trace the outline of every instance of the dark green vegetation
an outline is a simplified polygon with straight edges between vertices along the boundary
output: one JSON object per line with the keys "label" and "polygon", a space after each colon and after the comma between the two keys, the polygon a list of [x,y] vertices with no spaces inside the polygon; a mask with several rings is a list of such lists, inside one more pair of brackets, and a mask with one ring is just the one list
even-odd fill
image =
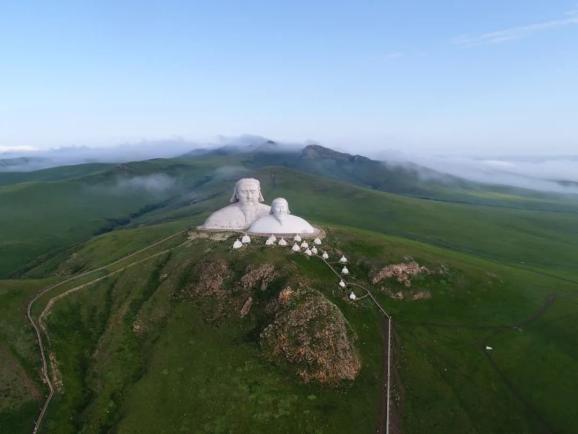
{"label": "dark green vegetation", "polygon": [[[0,433],[30,432],[42,388],[33,334],[24,317],[26,303],[38,289],[65,276],[100,267],[168,235],[203,221],[208,212],[226,204],[234,179],[250,173],[261,179],[266,199],[285,195],[295,213],[329,228],[328,244],[349,254],[353,275],[369,286],[376,269],[412,258],[433,272],[413,277],[410,289],[390,279],[372,286],[379,301],[395,317],[396,414],[401,414],[402,430],[407,433],[505,433],[578,432],[574,406],[578,395],[578,267],[578,206],[575,199],[459,182],[424,183],[406,171],[389,172],[367,160],[339,155],[319,155],[315,153],[302,156],[258,153],[217,155],[116,165],[91,165],[0,177],[0,273],[20,278],[0,281],[0,394]],[[145,261],[59,301],[48,318],[51,351],[55,354],[63,386],[48,412],[45,432],[273,432],[373,432],[379,420],[383,354],[380,315],[366,299],[353,306],[337,289],[334,278],[320,262],[277,250],[265,260],[263,248],[231,253],[228,242],[195,241]],[[214,320],[215,299],[194,297],[184,291],[195,279],[195,265],[209,256],[232,262],[240,276],[249,264],[269,261],[295,272],[340,308],[356,335],[363,366],[356,382],[333,387],[300,383],[290,367],[269,361],[262,352],[257,333],[264,325],[264,304],[257,304],[243,320],[235,309]],[[163,174],[173,180],[162,189],[144,188],[129,180]],[[109,272],[181,243],[182,236],[110,268]],[[274,285],[259,296],[274,297],[281,288]],[[365,170],[368,166],[378,180],[369,186]],[[415,293],[427,293],[432,297],[411,301]],[[36,315],[49,299],[43,296]],[[53,295],[75,286],[69,283]],[[391,296],[404,293],[403,301]]]}

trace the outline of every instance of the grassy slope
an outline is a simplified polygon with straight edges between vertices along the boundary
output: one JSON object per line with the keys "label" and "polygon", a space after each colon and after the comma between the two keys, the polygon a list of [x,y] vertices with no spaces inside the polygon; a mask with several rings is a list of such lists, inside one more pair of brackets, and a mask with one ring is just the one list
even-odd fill
{"label": "grassy slope", "polygon": [[[355,240],[348,241],[345,232],[339,231],[342,242],[353,254],[387,262],[409,254],[426,261],[452,263],[459,272],[454,282],[424,282],[430,289],[438,287],[432,300],[417,303],[382,300],[400,319],[397,326],[401,345],[400,369],[405,389],[405,423],[408,432],[474,432],[482,427],[491,432],[529,432],[544,424],[566,433],[577,430],[569,403],[574,400],[578,382],[572,368],[576,363],[576,350],[570,343],[576,341],[576,303],[571,294],[577,287],[547,274],[575,280],[576,220],[572,213],[538,212],[480,206],[474,207],[419,200],[356,188],[346,184],[294,173],[285,169],[273,168],[260,171],[267,199],[280,195],[286,196],[297,214],[319,222],[361,227],[406,238],[400,239],[355,232]],[[64,266],[65,272],[90,268],[153,238],[156,233],[145,228],[108,234],[89,244]],[[128,430],[156,405],[162,407],[173,391],[167,389],[156,403],[142,398],[165,379],[154,369],[149,375],[119,374],[123,392],[118,399],[126,417],[120,425]],[[474,326],[515,323],[538,309],[551,291],[563,294],[543,317],[518,331],[511,329],[492,338],[496,351],[494,356],[505,376],[527,402],[521,403],[491,368],[480,349],[481,342],[492,330]],[[135,220],[144,222],[194,215],[186,224],[200,223],[205,213],[222,205],[230,191],[230,182],[218,178],[202,187],[208,198],[184,207],[177,204],[168,209],[155,211]],[[74,367],[99,333],[91,321],[71,338],[67,325],[79,319],[65,317],[60,334],[62,347],[72,369],[64,378],[81,378],[77,385],[81,406],[89,402],[83,380],[83,366]],[[185,333],[194,310],[178,307],[174,314],[186,318],[165,324],[170,354],[161,347],[147,349],[146,359],[153,367],[168,363],[177,371],[165,374],[183,381],[177,372],[189,355],[179,339],[171,341],[169,335]],[[223,366],[224,372],[249,369],[256,378],[266,375],[255,361],[255,349],[243,352],[245,359]],[[10,303],[1,304],[10,312],[21,309],[29,293],[21,291]],[[199,335],[231,342],[232,336],[208,329]],[[168,412],[174,423],[190,424],[191,417]],[[207,371],[217,355],[210,355],[194,369]],[[12,424],[21,420],[12,413],[0,416],[0,422]],[[453,252],[411,242],[407,238],[450,248]],[[31,339],[28,331],[27,339],[6,333],[12,344]],[[209,400],[219,395],[216,383],[210,385]],[[233,412],[220,418],[227,423],[239,417]],[[101,402],[94,414],[101,418],[106,412]],[[91,300],[86,301],[102,308],[106,300]],[[533,268],[545,274],[528,273],[519,267]],[[39,282],[24,282],[32,292]],[[208,352],[212,341],[198,344]],[[155,271],[142,268],[143,279]],[[265,388],[259,396],[272,396],[273,392]],[[189,386],[180,393],[188,393],[194,384],[185,382]],[[488,262],[473,258],[472,254],[495,262]],[[220,411],[233,405],[223,401]],[[271,413],[283,409],[270,404]],[[1,281],[0,288],[9,288],[10,283]],[[136,350],[129,345],[125,350],[131,355]],[[128,371],[138,366],[128,360]],[[106,288],[89,294],[108,293]],[[130,386],[136,378],[142,378],[135,386]],[[222,162],[217,159],[210,164],[216,166]],[[125,392],[133,397],[125,401]],[[65,423],[54,418],[53,424]],[[120,287],[134,287],[129,283]]]}
{"label": "grassy slope", "polygon": [[[51,318],[52,344],[59,357],[66,392],[55,404],[48,423],[49,431],[76,432],[81,424],[88,433],[116,426],[119,432],[176,432],[191,430],[198,432],[228,432],[231,428],[243,432],[275,432],[280,425],[288,432],[350,432],[355,426],[365,431],[372,431],[380,380],[380,340],[378,323],[367,320],[377,315],[371,311],[364,314],[338,300],[357,329],[367,368],[355,386],[336,389],[301,385],[283,370],[268,363],[261,357],[253,336],[254,318],[242,321],[233,317],[216,325],[204,322],[202,307],[174,294],[186,284],[187,270],[211,249],[227,257],[229,243],[196,242],[190,247],[142,265],[62,303]],[[317,287],[331,293],[334,284],[323,283],[329,273],[318,263],[314,269],[303,267],[304,273],[320,283]],[[150,334],[135,337],[132,327],[136,319]],[[236,261],[246,264],[263,260],[262,253],[256,252],[261,258],[240,256]],[[88,386],[98,393],[85,394]],[[97,356],[88,356],[98,347]]]}
{"label": "grassy slope", "polygon": [[[185,165],[169,160],[155,160],[109,167],[104,170],[96,170],[92,165],[62,169],[61,180],[51,180],[57,177],[57,169],[50,169],[50,181],[33,180],[0,186],[0,277],[12,275],[31,266],[31,261],[44,255],[37,263],[43,262],[64,249],[85,241],[97,232],[128,221],[137,214],[176,196],[183,196],[183,192],[190,192],[211,168],[208,162],[199,167],[192,164]],[[174,178],[174,187],[162,192],[152,192],[137,188],[119,187],[118,180],[161,173]],[[42,178],[36,171],[26,176],[31,179]],[[82,167],[86,171],[82,176]]]}
{"label": "grassy slope", "polygon": [[[398,361],[404,387],[405,401],[404,419],[407,432],[543,432],[545,427],[554,432],[572,433],[578,429],[572,404],[578,389],[578,374],[575,369],[578,350],[572,343],[578,339],[578,326],[570,320],[578,313],[578,285],[460,254],[395,239],[378,237],[374,234],[348,230],[343,241],[350,251],[357,251],[385,262],[395,262],[408,255],[427,265],[442,263],[450,267],[449,276],[440,280],[415,282],[415,287],[432,291],[432,299],[424,302],[392,301],[382,294],[378,299],[394,314],[401,353]],[[552,292],[559,297],[540,319],[516,327],[502,327],[521,323],[537,313]],[[488,362],[483,349],[486,344],[494,347],[493,355],[502,374],[494,370]]]}
{"label": "grassy slope", "polygon": [[[312,427],[322,432],[350,432],[354,423],[360,431],[370,432],[375,422],[375,389],[380,355],[375,310],[369,305],[355,309],[333,296],[334,282],[326,270],[311,260],[299,259],[300,271],[316,280],[326,295],[338,302],[359,335],[367,337],[363,349],[368,378],[349,391],[336,391],[300,386],[285,373],[262,360],[254,343],[245,339],[254,324],[232,319],[216,327],[201,320],[202,314],[194,304],[168,297],[173,289],[185,283],[178,276],[205,253],[205,247],[228,249],[228,243],[219,246],[196,244],[167,258],[158,259],[68,299],[58,307],[51,319],[54,347],[60,360],[67,393],[52,407],[49,426],[62,432],[75,432],[77,428],[67,417],[77,411],[76,421],[92,433],[109,424],[122,432],[176,432],[187,429],[214,432],[235,427],[242,432],[248,425],[256,432],[296,432]],[[411,241],[337,227],[328,236],[353,258],[363,258],[363,262],[351,264],[352,272],[363,277],[369,265],[396,262],[409,255],[432,268],[442,263],[450,268],[450,274],[443,279],[434,278],[417,281],[416,286],[432,291],[433,299],[421,302],[399,302],[380,295],[380,301],[394,313],[400,346],[396,361],[403,383],[405,432],[505,432],[540,432],[541,419],[565,433],[576,429],[571,406],[578,377],[574,369],[561,378],[556,370],[544,368],[548,361],[575,360],[578,354],[570,343],[578,337],[576,326],[551,320],[545,328],[538,322],[515,333],[507,333],[491,342],[500,366],[529,403],[529,408],[520,402],[486,360],[480,345],[495,325],[515,323],[525,319],[540,307],[553,284],[560,295],[566,297],[575,293],[577,287],[542,276]],[[138,312],[143,312],[139,318],[152,318],[154,336],[138,342],[130,329]],[[546,318],[554,320],[567,316],[569,305],[562,303],[553,305]],[[106,235],[100,243],[85,251],[94,258],[107,253]],[[109,349],[105,357],[88,357],[100,341]],[[533,359],[526,359],[520,347],[531,345]],[[157,281],[163,272],[170,276],[165,282]],[[548,384],[538,395],[528,392]],[[99,393],[86,395],[87,387],[95,388]],[[133,313],[121,315],[128,305]],[[541,344],[545,338],[550,344],[542,349]],[[105,330],[113,324],[114,334]]]}
{"label": "grassy slope", "polygon": [[38,409],[38,404],[43,387],[40,383],[36,370],[38,363],[34,336],[25,321],[25,308],[27,301],[46,281],[24,280],[0,280],[0,427],[0,433],[10,433],[31,432]]}
{"label": "grassy slope", "polygon": [[92,163],[88,164],[83,164],[68,166],[61,166],[53,168],[45,169],[29,172],[0,172],[0,185],[6,185],[27,182],[35,182],[60,181],[70,179],[75,179],[98,173],[104,172],[114,166],[113,164],[101,163]]}
{"label": "grassy slope", "polygon": [[155,199],[146,194],[113,194],[93,189],[79,181],[59,181],[46,183],[25,183],[0,188],[0,226],[2,230],[0,245],[3,253],[0,264],[0,275],[11,274],[39,255],[83,241],[100,228],[106,225],[109,219],[120,219],[136,211]]}

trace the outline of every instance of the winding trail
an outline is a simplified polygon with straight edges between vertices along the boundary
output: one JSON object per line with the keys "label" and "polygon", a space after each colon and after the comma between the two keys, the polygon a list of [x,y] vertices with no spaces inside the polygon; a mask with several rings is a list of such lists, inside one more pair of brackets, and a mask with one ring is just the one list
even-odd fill
{"label": "winding trail", "polygon": [[43,320],[56,301],[79,290],[119,273],[131,267],[168,252],[184,245],[187,241],[177,246],[147,257],[143,259],[127,265],[117,270],[83,284],[79,285],[51,298],[40,315],[37,322],[33,316],[32,311],[35,303],[44,295],[75,280],[85,277],[97,272],[105,270],[130,258],[140,254],[166,242],[188,231],[187,229],[173,234],[112,262],[100,267],[70,277],[60,282],[42,289],[30,300],[27,306],[27,318],[35,331],[42,365],[41,370],[41,376],[44,383],[48,386],[49,392],[42,406],[34,425],[33,434],[38,434],[46,414],[48,407],[54,396],[55,390],[54,385],[50,377],[47,355],[47,351],[43,339],[43,333],[48,336],[44,325]]}

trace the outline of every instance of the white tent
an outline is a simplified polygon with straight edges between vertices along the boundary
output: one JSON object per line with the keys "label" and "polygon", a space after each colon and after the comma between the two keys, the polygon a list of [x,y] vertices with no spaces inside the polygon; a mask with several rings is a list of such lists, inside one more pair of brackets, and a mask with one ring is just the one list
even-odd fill
{"label": "white tent", "polygon": [[339,262],[344,264],[348,262],[347,258],[346,257],[342,255],[342,256],[339,261]]}
{"label": "white tent", "polygon": [[243,245],[243,244],[238,238],[233,244],[233,249],[238,249],[242,247]]}
{"label": "white tent", "polygon": [[349,271],[347,267],[345,266],[344,266],[341,271],[342,274],[347,275],[349,274]]}
{"label": "white tent", "polygon": [[315,238],[313,242],[314,242],[315,245],[321,245],[322,243],[321,239],[319,238]]}
{"label": "white tent", "polygon": [[241,241],[243,244],[247,244],[251,242],[251,237],[250,239],[249,235],[246,234],[242,237]]}
{"label": "white tent", "polygon": [[278,243],[279,246],[286,246],[288,245],[287,241],[283,238],[281,238]]}

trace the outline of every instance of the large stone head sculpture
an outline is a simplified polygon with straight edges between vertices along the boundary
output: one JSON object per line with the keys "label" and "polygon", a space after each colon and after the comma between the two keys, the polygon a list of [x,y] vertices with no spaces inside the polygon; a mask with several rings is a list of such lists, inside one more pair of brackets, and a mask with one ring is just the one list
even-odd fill
{"label": "large stone head sculpture", "polygon": [[288,201],[284,198],[275,198],[271,203],[271,213],[278,221],[282,222],[285,217],[291,213],[289,208]]}
{"label": "large stone head sculpture", "polygon": [[256,204],[260,202],[265,202],[261,192],[259,179],[251,178],[243,178],[238,180],[235,186],[234,192],[230,200],[231,203],[235,203],[237,202],[242,205],[249,204]]}

